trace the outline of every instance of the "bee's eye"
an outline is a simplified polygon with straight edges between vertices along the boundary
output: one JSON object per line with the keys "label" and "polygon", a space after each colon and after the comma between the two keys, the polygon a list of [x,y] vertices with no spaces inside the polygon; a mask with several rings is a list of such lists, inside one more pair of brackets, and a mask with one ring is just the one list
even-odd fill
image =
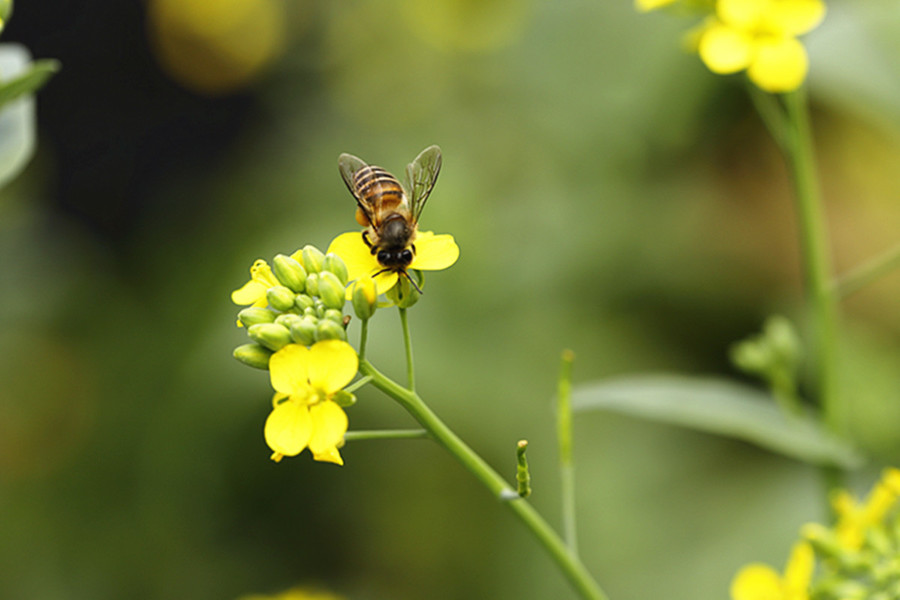
{"label": "bee's eye", "polygon": [[400,257],[401,259],[404,263],[408,263],[412,261],[413,257],[412,251],[409,249],[405,249],[401,252]]}
{"label": "bee's eye", "polygon": [[385,250],[379,250],[376,257],[379,263],[383,264],[387,264],[390,260],[390,253]]}

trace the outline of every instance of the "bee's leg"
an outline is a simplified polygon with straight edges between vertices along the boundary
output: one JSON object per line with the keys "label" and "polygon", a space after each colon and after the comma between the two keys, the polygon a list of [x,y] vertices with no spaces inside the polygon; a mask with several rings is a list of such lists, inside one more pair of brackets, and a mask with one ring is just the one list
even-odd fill
{"label": "bee's leg", "polygon": [[364,242],[370,250],[373,255],[376,253],[377,249],[378,248],[374,247],[368,238],[368,230],[364,230],[362,233],[362,238]]}

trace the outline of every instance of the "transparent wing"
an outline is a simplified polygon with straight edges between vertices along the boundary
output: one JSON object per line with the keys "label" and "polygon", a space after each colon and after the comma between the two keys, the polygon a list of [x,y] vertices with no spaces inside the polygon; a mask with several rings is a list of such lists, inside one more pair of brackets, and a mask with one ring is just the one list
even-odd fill
{"label": "transparent wing", "polygon": [[340,173],[346,185],[355,198],[360,199],[354,183],[354,177],[357,172],[368,166],[362,159],[351,154],[343,153],[339,157],[338,162]]}
{"label": "transparent wing", "polygon": [[442,159],[440,148],[435,144],[423,150],[406,168],[408,193],[410,197],[412,216],[417,222],[427,199],[433,189],[441,167]]}
{"label": "transparent wing", "polygon": [[360,158],[347,153],[342,153],[338,160],[339,170],[344,181],[347,187],[356,200],[357,206],[370,224],[374,221],[374,217],[372,209],[367,203],[363,201],[355,184],[355,174],[359,171],[369,166]]}

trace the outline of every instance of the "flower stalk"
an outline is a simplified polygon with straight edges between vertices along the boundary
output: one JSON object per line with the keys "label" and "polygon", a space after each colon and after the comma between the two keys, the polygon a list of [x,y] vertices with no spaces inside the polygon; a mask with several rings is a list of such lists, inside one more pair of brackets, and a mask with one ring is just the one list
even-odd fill
{"label": "flower stalk", "polygon": [[[383,374],[366,360],[360,360],[359,373],[372,377],[371,384],[399,403],[416,419],[423,428],[498,499],[505,499],[518,493],[473,450],[464,442],[430,409],[415,391],[405,388]],[[519,498],[503,503],[529,530],[560,568],[584,600],[604,600],[608,598],[576,555],[526,499]]]}

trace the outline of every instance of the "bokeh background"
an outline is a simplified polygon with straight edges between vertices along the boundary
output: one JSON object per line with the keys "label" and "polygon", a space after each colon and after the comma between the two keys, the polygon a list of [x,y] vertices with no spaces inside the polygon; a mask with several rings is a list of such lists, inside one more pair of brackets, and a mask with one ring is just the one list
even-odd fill
{"label": "bokeh background", "polygon": [[[356,442],[345,447],[343,469],[301,457],[272,464],[261,433],[271,398],[266,374],[237,364],[230,350],[245,341],[228,294],[246,281],[251,261],[311,244],[324,248],[336,234],[354,228],[354,205],[337,172],[337,154],[349,151],[397,173],[429,143],[442,145],[445,166],[422,220],[424,228],[453,233],[463,252],[454,268],[429,277],[427,295],[411,312],[420,391],[439,414],[494,465],[513,477],[515,440],[529,438],[535,505],[555,523],[560,519],[552,402],[561,349],[576,351],[575,383],[642,371],[734,374],[726,359],[729,343],[757,331],[766,315],[777,311],[803,322],[794,219],[785,171],[738,78],[715,77],[680,46],[689,22],[667,14],[640,15],[625,1],[540,0],[45,0],[19,3],[1,41],[24,43],[36,57],[60,58],[64,68],[38,96],[39,150],[24,174],[0,192],[0,597],[54,599],[225,599],[312,583],[357,600],[572,597],[569,586],[520,525],[441,450],[427,441]],[[820,483],[813,469],[742,443],[611,415],[579,415],[575,425],[580,538],[583,558],[614,600],[724,598],[734,570],[753,559],[781,565],[800,524],[823,517]],[[900,224],[900,9],[895,0],[830,1],[827,21],[807,38],[812,61],[810,90],[836,264],[842,271],[896,243]],[[878,463],[900,463],[899,276],[894,273],[847,300],[843,312],[844,383],[853,400],[853,433]],[[370,356],[384,371],[402,375],[402,347],[396,315],[386,310],[372,324]],[[410,419],[375,390],[364,390],[350,414],[353,429],[410,426]]]}

